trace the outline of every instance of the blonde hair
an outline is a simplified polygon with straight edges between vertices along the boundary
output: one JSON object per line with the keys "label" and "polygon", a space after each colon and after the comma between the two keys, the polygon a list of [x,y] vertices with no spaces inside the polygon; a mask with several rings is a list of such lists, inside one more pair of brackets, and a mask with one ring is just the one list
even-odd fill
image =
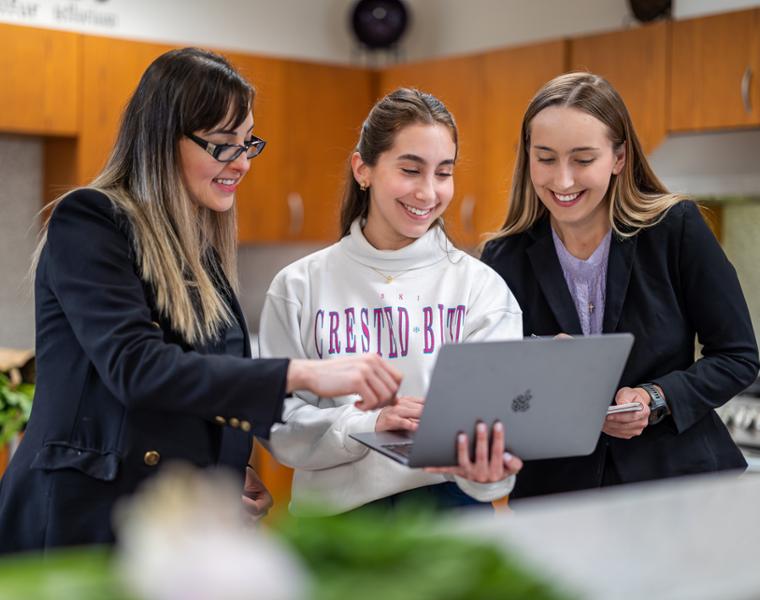
{"label": "blonde hair", "polygon": [[617,235],[624,238],[633,236],[641,229],[657,223],[673,205],[688,198],[683,195],[669,192],[653,172],[643,152],[628,111],[620,95],[604,78],[593,74],[576,72],[558,76],[543,86],[530,102],[523,119],[506,220],[499,231],[489,236],[487,241],[520,233],[532,227],[546,212],[532,185],[529,169],[530,128],[533,118],[545,108],[553,106],[576,108],[594,117],[606,125],[614,150],[625,149],[625,163],[619,175],[612,175],[606,199],[608,203],[610,225]]}
{"label": "blonde hair", "polygon": [[[132,242],[141,277],[154,291],[159,312],[188,343],[194,345],[215,339],[234,319],[224,295],[224,277],[235,292],[238,287],[236,256],[237,230],[235,209],[220,213],[198,205],[191,200],[182,178],[178,142],[188,133],[212,129],[224,122],[224,129],[235,129],[246,119],[252,105],[253,89],[225,59],[214,53],[194,48],[169,51],[156,59],[144,73],[124,112],[114,148],[103,170],[88,186],[105,194],[117,210],[126,216],[132,227]],[[47,223],[34,257],[34,269],[47,239]],[[67,194],[52,202],[55,207]]]}

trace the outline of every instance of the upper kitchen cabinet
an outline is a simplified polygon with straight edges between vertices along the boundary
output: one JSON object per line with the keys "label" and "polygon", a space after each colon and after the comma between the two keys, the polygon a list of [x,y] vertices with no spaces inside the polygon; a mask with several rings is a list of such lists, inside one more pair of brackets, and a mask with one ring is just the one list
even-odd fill
{"label": "upper kitchen cabinet", "polygon": [[672,23],[669,122],[671,131],[683,131],[760,125],[760,9],[749,10],[676,22]]}
{"label": "upper kitchen cabinet", "polygon": [[621,95],[628,109],[645,152],[649,153],[663,141],[667,131],[667,115],[668,23],[661,22],[655,24],[622,31],[573,39],[570,43],[570,69],[576,71],[588,71],[605,77]]}
{"label": "upper kitchen cabinet", "polygon": [[338,238],[340,204],[350,154],[356,144],[363,121],[374,101],[375,74],[366,69],[288,61],[286,67],[285,92],[280,101],[284,110],[282,124],[283,140],[272,142],[282,144],[285,151],[277,171],[268,176],[284,178],[286,185],[284,196],[271,200],[287,211],[287,228],[284,232],[284,239],[291,239],[332,242]]}
{"label": "upper kitchen cabinet", "polygon": [[286,94],[286,61],[240,54],[224,54],[253,86],[255,90],[253,111],[254,121],[254,134],[268,142],[264,151],[250,163],[250,169],[237,191],[237,201],[239,241],[244,243],[281,241],[287,239],[292,226],[287,203],[288,185],[283,169],[287,162],[287,108],[284,101]]}
{"label": "upper kitchen cabinet", "polygon": [[478,174],[482,181],[483,190],[474,215],[476,229],[480,234],[496,231],[503,223],[506,216],[510,188],[517,153],[523,115],[531,99],[543,84],[566,70],[566,42],[558,41],[488,52],[483,58],[484,86],[480,104],[484,126],[483,145],[474,160],[478,167]]}
{"label": "upper kitchen cabinet", "polygon": [[297,241],[333,242],[339,237],[339,211],[348,158],[357,141],[362,122],[373,102],[373,74],[369,70],[235,54],[224,53],[253,85],[256,91],[254,106],[254,133],[268,142],[264,152],[252,161],[250,170],[238,191],[238,222],[240,243]]}
{"label": "upper kitchen cabinet", "polygon": [[444,102],[456,120],[459,136],[459,154],[455,171],[455,193],[454,198],[445,215],[446,227],[455,242],[464,246],[472,246],[479,241],[476,219],[480,203],[483,199],[484,185],[482,170],[484,135],[483,110],[484,99],[483,88],[483,62],[481,56],[468,56],[433,60],[396,66],[382,70],[380,74],[380,92],[382,96],[400,86],[414,87],[434,95]]}
{"label": "upper kitchen cabinet", "polygon": [[144,71],[154,59],[164,52],[170,50],[171,46],[90,36],[82,36],[82,113],[78,151],[77,179],[79,184],[86,184],[100,172],[113,146],[123,110],[136,87]]}
{"label": "upper kitchen cabinet", "polygon": [[[254,108],[254,131],[268,143],[264,152],[251,162],[251,169],[238,192],[240,242],[265,242],[295,240],[331,241],[337,238],[339,204],[346,160],[355,143],[362,121],[372,103],[372,73],[367,70],[305,63],[233,53],[222,52],[256,88]],[[113,145],[123,109],[149,63],[173,46],[85,36],[82,42],[82,117],[77,152],[77,183],[85,184],[101,170]]]}
{"label": "upper kitchen cabinet", "polygon": [[62,136],[74,136],[77,132],[79,112],[80,54],[80,34],[0,24],[0,131],[39,135]]}

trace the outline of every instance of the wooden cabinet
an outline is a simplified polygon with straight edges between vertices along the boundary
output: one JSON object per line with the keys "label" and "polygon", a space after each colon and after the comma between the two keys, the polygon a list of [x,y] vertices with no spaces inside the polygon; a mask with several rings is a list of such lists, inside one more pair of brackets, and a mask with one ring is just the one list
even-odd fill
{"label": "wooden cabinet", "polygon": [[7,468],[9,461],[9,451],[7,445],[0,445],[0,480],[4,473]]}
{"label": "wooden cabinet", "polygon": [[79,108],[80,34],[0,24],[0,131],[39,135],[72,136],[77,134]]}
{"label": "wooden cabinet", "polygon": [[476,244],[479,238],[475,222],[475,215],[483,196],[484,184],[481,172],[484,125],[482,109],[483,99],[483,63],[481,55],[441,59],[401,65],[385,69],[380,72],[379,88],[381,96],[401,86],[414,87],[434,95],[444,103],[453,115],[457,123],[459,138],[459,146],[455,177],[455,195],[444,217],[448,233],[457,244],[464,247]]}
{"label": "wooden cabinet", "polygon": [[498,230],[505,220],[523,118],[526,108],[539,88],[551,79],[565,71],[566,57],[566,42],[558,41],[488,52],[484,57],[484,87],[481,104],[485,130],[483,137],[484,143],[478,157],[484,189],[475,214],[476,228],[480,234]]}
{"label": "wooden cabinet", "polygon": [[81,185],[88,183],[100,172],[113,146],[123,110],[136,87],[144,71],[155,58],[172,48],[171,46],[83,35],[82,54],[82,114],[78,145],[77,183]]}
{"label": "wooden cabinet", "polygon": [[274,503],[270,517],[276,517],[286,514],[291,497],[293,470],[277,462],[275,458],[266,450],[260,442],[255,441],[254,466],[257,474],[272,495]]}
{"label": "wooden cabinet", "polygon": [[339,211],[348,158],[357,141],[361,125],[373,102],[373,74],[368,70],[225,53],[232,63],[246,76],[256,89],[254,112],[254,132],[268,142],[265,151],[251,163],[251,170],[238,191],[239,238],[242,243],[297,241],[316,241],[331,242],[337,239]]}
{"label": "wooden cabinet", "polygon": [[[368,70],[305,63],[231,53],[224,53],[251,82],[257,91],[254,107],[255,132],[269,143],[265,151],[252,162],[251,170],[238,193],[240,242],[266,242],[296,240],[333,241],[338,235],[338,210],[346,160],[356,141],[361,124],[372,103],[372,73]],[[148,65],[172,46],[85,36],[82,47],[82,117],[77,150],[76,183],[85,184],[100,171],[113,145],[123,109]]]}
{"label": "wooden cabinet", "polygon": [[645,153],[649,153],[662,142],[667,132],[667,122],[668,23],[660,23],[628,30],[573,39],[570,43],[570,69],[574,71],[588,71],[605,77],[621,95],[629,111]]}
{"label": "wooden cabinet", "polygon": [[380,73],[381,91],[385,93],[401,85],[413,86],[431,92],[442,100],[453,114],[458,125],[460,146],[455,176],[455,197],[446,215],[447,228],[458,245],[472,247],[481,241],[483,234],[496,230],[504,220],[522,116],[531,98],[542,84],[565,70],[565,43],[555,42],[506,49],[473,56],[422,62],[390,68]]}
{"label": "wooden cabinet", "polygon": [[373,74],[369,70],[292,61],[287,63],[286,72],[285,94],[281,101],[284,108],[284,145],[286,152],[278,174],[286,180],[286,196],[282,199],[289,214],[289,224],[286,239],[333,242],[339,237],[339,208],[350,154],[357,143],[362,124],[374,101]]}
{"label": "wooden cabinet", "polygon": [[285,78],[286,74],[285,61],[269,58],[255,57],[248,55],[225,53],[226,56],[254,87],[255,93],[253,112],[254,120],[254,133],[266,141],[267,145],[263,152],[251,162],[251,167],[237,193],[238,224],[239,240],[243,243],[284,241],[288,237],[290,222],[286,201],[288,187],[282,168],[288,161],[288,149],[285,140],[287,136],[287,109],[283,102],[286,94]]}
{"label": "wooden cabinet", "polygon": [[672,131],[683,131],[760,125],[760,9],[744,11],[674,22],[671,40],[671,74],[669,96],[669,124]]}

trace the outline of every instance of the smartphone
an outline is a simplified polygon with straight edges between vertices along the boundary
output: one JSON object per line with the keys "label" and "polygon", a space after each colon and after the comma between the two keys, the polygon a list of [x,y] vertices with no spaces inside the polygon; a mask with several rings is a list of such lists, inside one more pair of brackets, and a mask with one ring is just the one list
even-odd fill
{"label": "smartphone", "polygon": [[619,405],[611,405],[607,411],[607,415],[629,412],[641,410],[643,407],[640,402],[632,402],[628,403]]}

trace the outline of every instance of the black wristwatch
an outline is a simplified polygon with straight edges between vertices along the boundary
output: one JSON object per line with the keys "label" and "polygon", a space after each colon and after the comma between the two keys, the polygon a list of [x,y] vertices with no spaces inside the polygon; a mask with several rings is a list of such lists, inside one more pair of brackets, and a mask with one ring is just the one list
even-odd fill
{"label": "black wristwatch", "polygon": [[648,421],[650,425],[659,423],[666,416],[670,414],[670,410],[664,397],[655,385],[651,383],[644,383],[637,386],[645,390],[650,397],[650,413]]}

